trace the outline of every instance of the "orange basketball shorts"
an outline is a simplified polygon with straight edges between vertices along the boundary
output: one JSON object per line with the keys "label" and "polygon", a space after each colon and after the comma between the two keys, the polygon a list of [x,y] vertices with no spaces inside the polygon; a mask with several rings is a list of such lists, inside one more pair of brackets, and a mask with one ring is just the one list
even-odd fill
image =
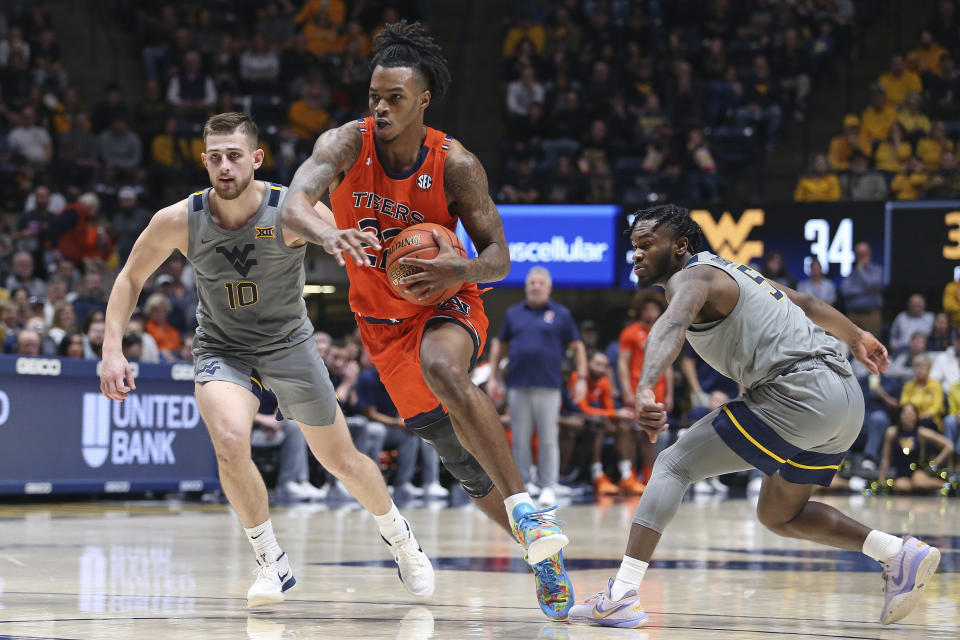
{"label": "orange basketball shorts", "polygon": [[433,307],[426,307],[417,315],[402,319],[384,319],[358,315],[357,320],[361,339],[380,375],[381,380],[408,428],[418,428],[436,421],[446,415],[446,410],[429,388],[421,371],[420,358],[421,339],[426,330],[441,323],[453,323],[463,328],[472,338],[474,349],[470,364],[471,370],[484,347],[489,322],[485,314],[479,291],[462,291],[456,296]]}

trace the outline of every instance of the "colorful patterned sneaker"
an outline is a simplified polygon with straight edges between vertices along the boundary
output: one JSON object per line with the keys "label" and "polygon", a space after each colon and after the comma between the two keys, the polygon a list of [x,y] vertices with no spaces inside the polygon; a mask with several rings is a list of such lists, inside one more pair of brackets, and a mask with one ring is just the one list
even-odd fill
{"label": "colorful patterned sneaker", "polygon": [[414,537],[408,523],[405,520],[407,531],[388,540],[381,535],[381,537],[388,546],[398,567],[398,575],[402,583],[411,595],[422,598],[430,597],[434,593],[435,581],[434,571],[430,561]]}
{"label": "colorful patterned sneaker", "polygon": [[565,571],[562,550],[556,554],[538,563],[531,565],[535,578],[538,599],[541,610],[548,617],[555,620],[565,620],[574,601],[574,593],[572,583]]}
{"label": "colorful patterned sneaker", "polygon": [[256,579],[254,583],[250,588],[247,595],[249,608],[282,602],[285,597],[284,592],[295,585],[296,581],[290,568],[287,556],[284,551],[273,563],[261,563],[254,572]]}
{"label": "colorful patterned sneaker", "polygon": [[924,589],[938,567],[941,555],[937,548],[930,546],[914,537],[906,537],[903,542],[900,552],[884,565],[883,573],[885,601],[880,620],[883,625],[895,623],[907,616],[920,601]]}
{"label": "colorful patterned sneaker", "polygon": [[534,565],[558,553],[569,541],[568,537],[562,533],[561,528],[563,522],[556,519],[551,512],[555,510],[556,506],[538,510],[530,503],[522,503],[515,506],[513,510],[513,535],[527,551],[526,560],[530,565]]}
{"label": "colorful patterned sneaker", "polygon": [[615,578],[610,578],[605,590],[595,595],[582,604],[575,605],[570,609],[568,618],[570,622],[580,622],[610,627],[625,628],[638,628],[649,622],[649,617],[643,610],[636,590],[630,590],[618,600],[613,600],[610,594]]}

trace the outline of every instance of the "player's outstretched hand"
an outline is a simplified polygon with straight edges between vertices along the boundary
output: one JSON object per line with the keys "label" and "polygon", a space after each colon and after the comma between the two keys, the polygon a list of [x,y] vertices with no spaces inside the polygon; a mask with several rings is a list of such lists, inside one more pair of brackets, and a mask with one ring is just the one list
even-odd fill
{"label": "player's outstretched hand", "polygon": [[438,247],[438,254],[432,259],[426,260],[417,258],[403,257],[398,260],[402,264],[419,267],[421,270],[398,280],[399,285],[405,287],[405,293],[414,294],[421,300],[428,299],[437,293],[450,287],[464,283],[461,276],[466,259],[462,257],[444,235],[433,229],[432,234]]}
{"label": "player's outstretched hand", "polygon": [[876,375],[885,372],[890,364],[886,347],[870,332],[863,331],[855,344],[851,345],[851,350],[856,359],[866,366],[870,373]]}
{"label": "player's outstretched hand", "polygon": [[102,359],[100,376],[102,393],[113,400],[122,401],[126,398],[128,392],[136,389],[132,370],[126,358],[121,355],[107,356]]}
{"label": "player's outstretched hand", "polygon": [[646,433],[651,443],[655,443],[660,433],[664,432],[669,427],[666,423],[667,417],[667,412],[664,405],[656,401],[654,393],[651,389],[638,388],[635,400],[636,416],[639,427]]}
{"label": "player's outstretched hand", "polygon": [[321,238],[321,246],[329,253],[334,256],[340,266],[344,266],[345,262],[344,253],[350,256],[358,266],[366,266],[370,264],[364,247],[370,247],[376,250],[380,250],[381,246],[373,234],[354,229],[336,229],[330,228]]}

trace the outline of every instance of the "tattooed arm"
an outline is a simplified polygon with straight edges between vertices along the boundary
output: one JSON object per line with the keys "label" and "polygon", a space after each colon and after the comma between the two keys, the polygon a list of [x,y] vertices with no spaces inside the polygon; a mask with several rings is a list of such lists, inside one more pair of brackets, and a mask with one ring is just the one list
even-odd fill
{"label": "tattooed arm", "polygon": [[498,212],[489,194],[487,177],[484,168],[474,155],[455,142],[448,155],[445,165],[445,189],[450,213],[459,217],[467,233],[475,245],[478,255],[477,259],[467,261],[462,273],[464,282],[491,282],[503,279],[510,272],[510,260],[502,223]]}
{"label": "tattooed arm", "polygon": [[292,180],[280,212],[280,218],[284,231],[284,241],[291,246],[309,242],[319,244],[329,253],[335,256],[339,264],[344,265],[344,253],[349,254],[359,266],[368,264],[363,248],[364,244],[380,249],[375,237],[355,229],[340,230],[323,218],[314,207],[337,177],[349,170],[359,156],[363,137],[354,121],[320,134],[315,144],[311,156],[299,167]]}

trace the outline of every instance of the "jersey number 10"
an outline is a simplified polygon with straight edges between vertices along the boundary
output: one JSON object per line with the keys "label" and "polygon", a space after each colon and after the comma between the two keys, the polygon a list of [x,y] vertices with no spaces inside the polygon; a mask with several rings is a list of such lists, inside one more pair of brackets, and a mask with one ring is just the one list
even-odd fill
{"label": "jersey number 10", "polygon": [[227,291],[227,297],[229,309],[234,309],[250,306],[258,302],[258,290],[256,282],[244,281],[238,282],[225,282],[224,285]]}

